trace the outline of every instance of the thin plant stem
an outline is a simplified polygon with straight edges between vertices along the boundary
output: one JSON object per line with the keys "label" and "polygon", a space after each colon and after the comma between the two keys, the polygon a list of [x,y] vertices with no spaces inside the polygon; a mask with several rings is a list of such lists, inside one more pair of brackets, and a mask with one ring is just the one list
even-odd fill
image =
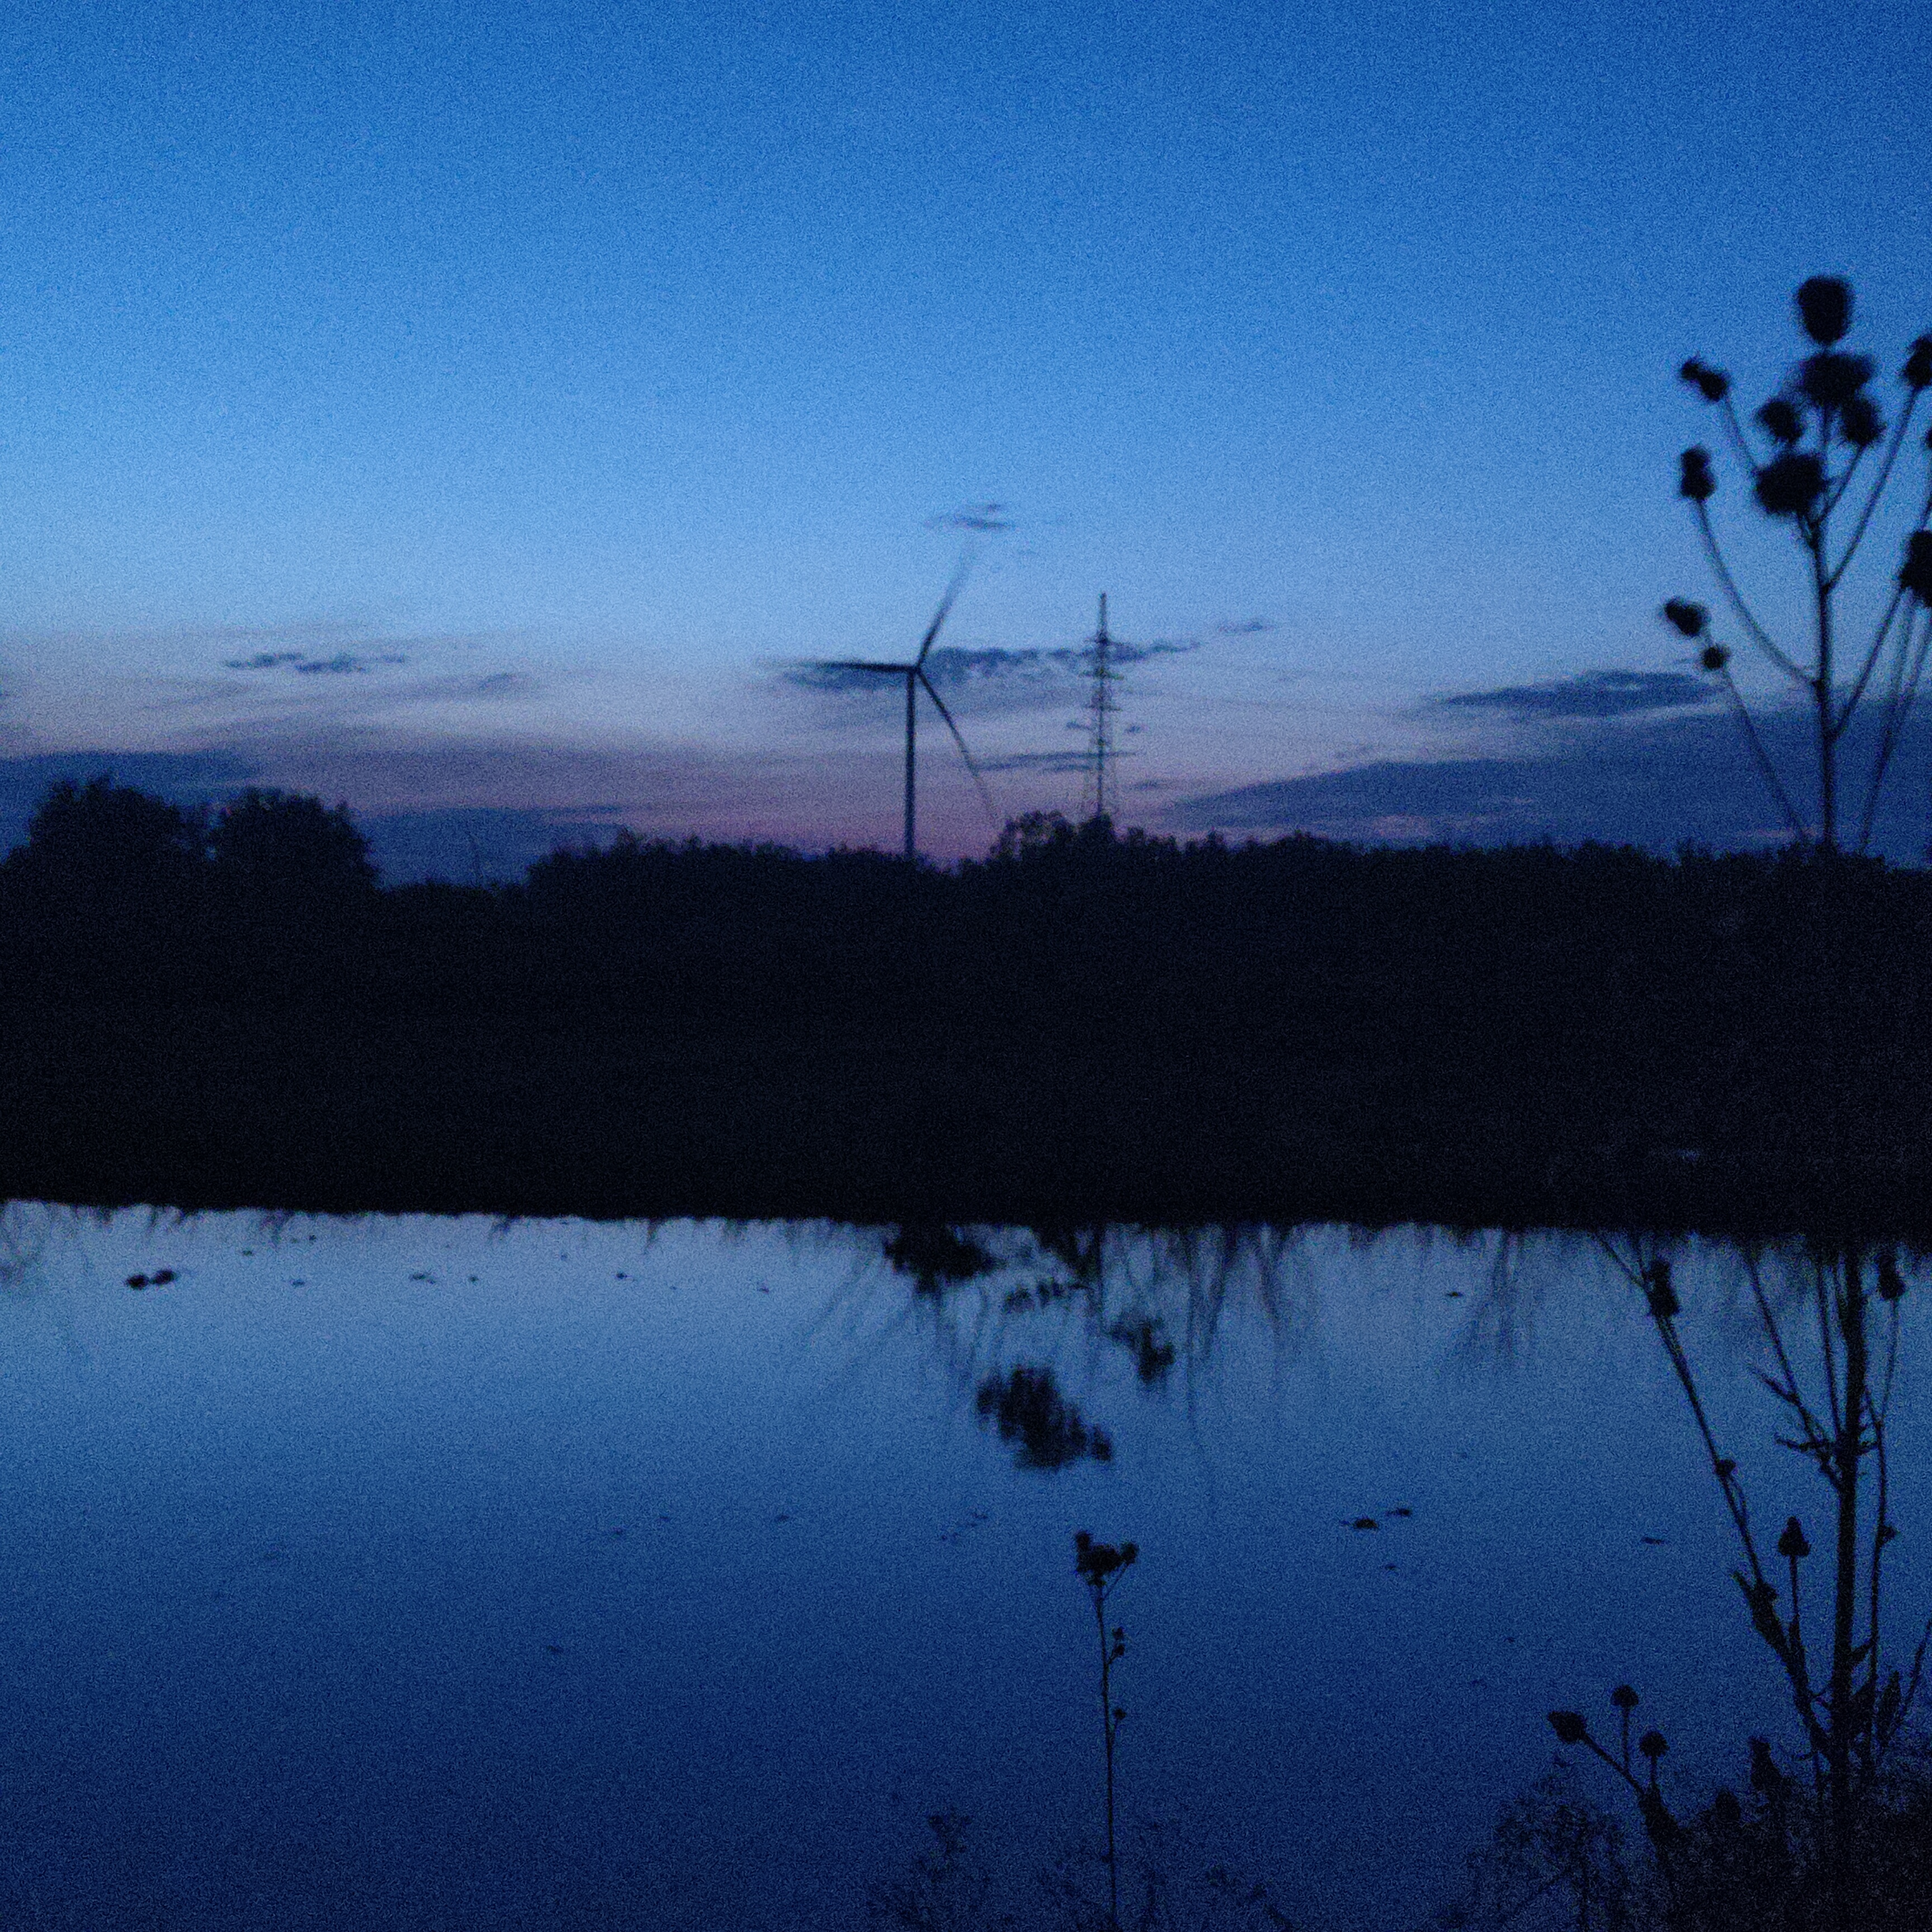
{"label": "thin plant stem", "polygon": [[1754,479],[1762,468],[1750,448],[1738,416],[1733,394],[1727,389],[1722,400],[1721,410],[1725,424],[1734,448]]}
{"label": "thin plant stem", "polygon": [[1694,506],[1702,539],[1713,566],[1739,619],[1759,648],[1796,682],[1807,686],[1812,681],[1805,672],[1774,641],[1753,614],[1739,590],[1718,544],[1706,506],[1700,502]]}
{"label": "thin plant stem", "polygon": [[1802,817],[1793,804],[1760,738],[1755,724],[1726,664],[1720,674],[1726,694],[1745,732],[1748,744],[1761,773],[1769,786],[1796,839],[1802,842],[1808,835]]}
{"label": "thin plant stem", "polygon": [[1118,1932],[1118,1844],[1116,1840],[1115,1729],[1111,1691],[1112,1658],[1104,1612],[1104,1592],[1096,1591],[1094,1598],[1100,1654],[1100,1684],[1105,1760],[1106,1855],[1108,1878],[1110,1924]]}
{"label": "thin plant stem", "polygon": [[1108,1932],[1120,1932],[1116,1821],[1115,1748],[1118,1727],[1126,1713],[1112,1702],[1111,1669],[1126,1653],[1125,1633],[1118,1625],[1109,1631],[1106,1613],[1107,1603],[1122,1574],[1137,1560],[1138,1546],[1130,1540],[1117,1546],[1097,1543],[1084,1530],[1076,1535],[1076,1574],[1088,1589],[1094,1613],[1100,1648],[1100,1686],[1103,1730],[1106,1861],[1108,1874]]}
{"label": "thin plant stem", "polygon": [[[1874,826],[1882,784],[1916,694],[1926,652],[1924,641],[1915,643],[1914,630],[1918,613],[1908,608],[1898,646],[1894,653],[1893,673],[1883,711],[1880,744],[1874,759],[1872,775],[1862,817],[1858,850],[1863,852],[1868,845]],[[1928,626],[1927,635],[1932,638],[1932,626]]]}
{"label": "thin plant stem", "polygon": [[1862,700],[1873,673],[1882,654],[1885,642],[1906,594],[1902,587],[1896,589],[1856,676],[1836,715],[1834,729],[1840,733],[1846,728]]}
{"label": "thin plant stem", "polygon": [[[1825,513],[1822,510],[1810,524],[1804,536],[1813,567],[1816,646],[1815,674],[1812,682],[1818,741],[1820,798],[1820,845],[1828,854],[1836,848],[1837,792],[1836,749],[1839,733],[1833,727],[1833,610],[1825,559],[1826,534]],[[1828,433],[1821,432],[1821,443]]]}
{"label": "thin plant stem", "polygon": [[1847,1932],[1851,1924],[1854,1820],[1851,1754],[1857,1712],[1853,1690],[1856,1655],[1856,1618],[1858,1605],[1858,1472],[1865,1417],[1868,1363],[1861,1256],[1849,1246],[1840,1250],[1840,1292],[1837,1299],[1844,1357],[1844,1405],[1837,1442],[1840,1481],[1838,1498],[1832,1662],[1828,1712],[1831,1745],[1832,1874],[1837,1917]]}
{"label": "thin plant stem", "polygon": [[1918,399],[1918,392],[1911,391],[1888,442],[1883,461],[1840,560],[1832,574],[1831,583],[1834,590],[1862,542],[1868,525],[1888,483],[1893,464],[1903,442]]}

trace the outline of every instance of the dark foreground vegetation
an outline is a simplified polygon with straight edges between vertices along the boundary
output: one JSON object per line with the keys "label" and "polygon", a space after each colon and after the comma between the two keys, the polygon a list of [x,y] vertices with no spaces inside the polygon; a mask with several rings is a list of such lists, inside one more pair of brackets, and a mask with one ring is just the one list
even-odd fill
{"label": "dark foreground vegetation", "polygon": [[[1438,1932],[1921,1932],[1932,1922],[1932,1740],[1922,1717],[1932,1630],[1916,1580],[1901,1607],[1894,1542],[1919,1529],[1898,1515],[1906,1495],[1892,1406],[1908,1350],[1906,1305],[1924,1293],[1924,1272],[1888,1244],[1836,1239],[1738,1245],[1730,1258],[1726,1315],[1682,1281],[1664,1240],[1633,1234],[1594,1244],[1638,1300],[1684,1399],[1682,1432],[1664,1430],[1652,1445],[1663,1467],[1707,1470],[1731,1524],[1737,1621],[1775,1662],[1789,1706],[1775,1735],[1739,1735],[1721,1754],[1732,1781],[1714,1786],[1677,1772],[1676,1721],[1626,1682],[1547,1714],[1560,1750],[1552,1769],[1502,1810],[1487,1843],[1465,1858],[1466,1883],[1429,1923]],[[874,1889],[874,1924],[908,1932],[1026,1926],[1072,1932],[1294,1932],[1265,1884],[1192,1862],[1153,1820],[1128,1832],[1140,1748],[1119,1748],[1140,1654],[1141,1616],[1118,1600],[1142,1552],[1136,1540],[1106,1543],[1076,1532],[1073,1571],[1092,1611],[1091,1686],[1099,1704],[1090,1846],[1042,1874],[1029,1911],[992,1902],[992,1881],[956,1813],[929,1817],[934,1842],[902,1880]],[[1132,1346],[1132,1328],[1107,1312],[1104,1237],[1041,1244],[1058,1269],[1033,1290],[1080,1306],[1095,1338]],[[920,1297],[940,1298],[998,1266],[988,1250],[958,1234],[913,1239],[902,1229],[884,1252]],[[1770,1440],[1812,1480],[1784,1493],[1799,1507],[1779,1528],[1766,1490],[1784,1486],[1749,1409],[1713,1402],[1712,1342],[1726,1354],[1756,1329],[1746,1352]],[[1201,1316],[1224,1294],[1229,1271],[1220,1264],[1188,1274],[1188,1310],[1141,1307],[1140,1378],[1158,1382],[1176,1359],[1144,1352],[1154,1334],[1213,1336],[1218,1323]],[[1058,1468],[1088,1452],[1076,1411],[1053,1429],[1036,1400],[1036,1431],[1022,1435],[1022,1466]],[[1691,1646],[1700,1676],[1744,1685],[1731,1646],[1689,1623],[1643,1640]],[[1195,1648],[1196,1633],[1168,1628],[1151,1646],[1164,1667]],[[1052,1369],[1010,1370],[1009,1387],[1030,1372],[1052,1391]],[[1038,1454],[1055,1436],[1064,1454]]]}
{"label": "dark foreground vegetation", "polygon": [[348,817],[309,800],[252,793],[207,823],[106,780],[52,792],[0,874],[0,1001],[5,1009],[0,1187],[14,1196],[216,1206],[1034,1222],[1274,1218],[1932,1232],[1932,874],[1816,851],[1658,860],[1629,849],[1356,850],[1313,839],[1191,845],[1040,820],[1014,825],[988,860],[946,872],[866,854],[636,844],[552,856],[515,886],[380,886]]}

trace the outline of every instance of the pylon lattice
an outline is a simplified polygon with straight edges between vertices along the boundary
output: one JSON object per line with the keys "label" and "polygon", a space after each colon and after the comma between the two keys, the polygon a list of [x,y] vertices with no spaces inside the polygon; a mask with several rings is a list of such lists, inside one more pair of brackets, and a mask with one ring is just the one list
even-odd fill
{"label": "pylon lattice", "polygon": [[1100,596],[1098,629],[1089,642],[1090,692],[1086,704],[1088,743],[1082,790],[1082,820],[1114,818],[1117,805],[1116,755],[1113,742],[1113,719],[1119,708],[1112,690],[1121,676],[1112,662],[1112,644],[1108,628],[1106,594]]}

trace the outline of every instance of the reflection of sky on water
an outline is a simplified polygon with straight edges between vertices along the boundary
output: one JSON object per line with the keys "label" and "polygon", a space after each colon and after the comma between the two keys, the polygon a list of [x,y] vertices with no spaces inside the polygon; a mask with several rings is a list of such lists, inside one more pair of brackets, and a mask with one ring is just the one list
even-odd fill
{"label": "reflection of sky on water", "polygon": [[[1687,1778],[1732,1774],[1745,1730],[1778,1726],[1777,1690],[1724,1577],[1732,1554],[1688,1420],[1630,1296],[1585,1242],[1537,1241],[1499,1268],[1497,1241],[1316,1232],[1246,1246],[1112,1235],[1103,1274],[1011,1232],[978,1237],[1010,1267],[921,1291],[863,1232],[462,1222],[87,1220],[14,1208],[0,1420],[11,1497],[0,1541],[8,1599],[0,1756],[0,1915],[46,1926],[842,1926],[917,1846],[924,1813],[956,1806],[1024,1873],[1095,1822],[1098,1743],[1071,1532],[1134,1536],[1144,1555],[1121,1592],[1124,1798],[1196,1853],[1268,1878],[1297,1918],[1365,1928],[1420,1918],[1505,1798],[1546,1762],[1552,1705],[1599,1708],[1617,1680],[1636,1682]],[[1691,1257],[1680,1272],[1719,1412],[1768,1522],[1817,1502],[1776,1450],[1744,1355],[1721,1351],[1723,1257]],[[976,1393],[1018,1367],[1039,1373],[1112,1451],[1030,1468]],[[1898,1606],[1924,1600],[1924,1434],[1907,1380],[1898,1410]],[[137,1294],[124,1277],[166,1264],[179,1280]]]}

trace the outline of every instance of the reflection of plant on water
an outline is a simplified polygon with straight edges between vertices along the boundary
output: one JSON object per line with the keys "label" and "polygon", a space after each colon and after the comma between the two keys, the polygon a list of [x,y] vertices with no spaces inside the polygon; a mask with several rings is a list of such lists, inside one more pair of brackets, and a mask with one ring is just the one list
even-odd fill
{"label": "reflection of plant on water", "polygon": [[[1037,1402],[1045,1390],[1064,1402],[1070,1357],[1090,1376],[1110,1359],[1130,1363],[1137,1384],[1150,1391],[1180,1388],[1190,1415],[1229,1323],[1257,1318],[1282,1361],[1314,1345],[1322,1314],[1323,1275],[1340,1253],[1323,1256],[1321,1243],[1345,1232],[1325,1227],[1216,1226],[1171,1228],[1107,1226],[1059,1230],[904,1225],[887,1232],[844,1229],[839,1238],[858,1244],[862,1259],[850,1287],[861,1295],[880,1280],[875,1257],[913,1292],[896,1310],[898,1322],[917,1324],[947,1372],[989,1418],[1022,1397]],[[1459,1285],[1446,1292],[1460,1307],[1448,1359],[1466,1366],[1507,1370],[1528,1361],[1548,1295],[1600,1270],[1604,1259],[1594,1237],[1561,1231],[1402,1229],[1345,1231],[1351,1263],[1388,1243],[1406,1252],[1446,1252]]]}
{"label": "reflection of plant on water", "polygon": [[[1928,1923],[1922,1901],[1932,1895],[1932,1749],[1915,1726],[1932,1627],[1897,1630],[1884,1601],[1898,1492],[1889,1430],[1904,1335],[1909,1269],[1892,1249],[1846,1240],[1742,1249],[1703,1244],[1702,1306],[1687,1315],[1672,1258],[1656,1241],[1556,1235],[1483,1237],[1470,1274],[1455,1353],[1504,1366],[1528,1354],[1549,1287],[1583,1273],[1628,1284],[1670,1369],[1733,1530],[1742,1621],[1778,1661],[1797,1722],[1794,1752],[1783,1759],[1768,1738],[1752,1737],[1738,1790],[1673,1790],[1666,1730],[1629,1684],[1616,1686],[1601,1739],[1582,1712],[1552,1714],[1559,1743],[1592,1751],[1632,1799],[1628,1832],[1568,1762],[1504,1812],[1490,1850],[1472,1861],[1472,1890],[1445,1924],[1670,1928],[1670,1932],[1868,1932]],[[899,1228],[880,1244],[886,1263],[912,1286],[906,1310],[1030,1466],[1061,1467],[1106,1440],[1058,1390],[1051,1371],[1075,1343],[1098,1360],[1124,1350],[1144,1386],[1193,1382],[1235,1308],[1264,1312],[1278,1336],[1308,1333],[1316,1307],[1306,1258],[1292,1235],[1110,1230],[984,1233]],[[1826,1490],[1822,1522],[1779,1510],[1766,1528],[1752,1515],[1747,1474],[1761,1509],[1778,1472],[1729,1436],[1738,1426],[1706,1386],[1714,1350],[1750,1369],[1777,1412],[1774,1437]]]}
{"label": "reflection of plant on water", "polygon": [[50,1212],[32,1204],[10,1202],[0,1207],[0,1291],[14,1294],[29,1294],[42,1283],[42,1265],[50,1235]]}
{"label": "reflection of plant on water", "polygon": [[[1078,1354],[1089,1377],[1110,1357],[1124,1357],[1142,1389],[1166,1390],[1178,1378],[1190,1408],[1225,1322],[1237,1310],[1259,1314],[1280,1348],[1292,1348],[1310,1333],[1316,1311],[1313,1273],[1302,1264],[1300,1231],[1261,1227],[1154,1229],[1101,1226],[1062,1229],[978,1228],[905,1223],[887,1232],[850,1231],[914,1291],[898,1317],[920,1324],[952,1380],[972,1394],[977,1414],[1016,1448],[1022,1466],[1047,1470],[1111,1456],[1110,1433],[1086,1418],[1063,1386],[1070,1358]],[[868,1265],[854,1280],[861,1294],[879,1277]]]}

